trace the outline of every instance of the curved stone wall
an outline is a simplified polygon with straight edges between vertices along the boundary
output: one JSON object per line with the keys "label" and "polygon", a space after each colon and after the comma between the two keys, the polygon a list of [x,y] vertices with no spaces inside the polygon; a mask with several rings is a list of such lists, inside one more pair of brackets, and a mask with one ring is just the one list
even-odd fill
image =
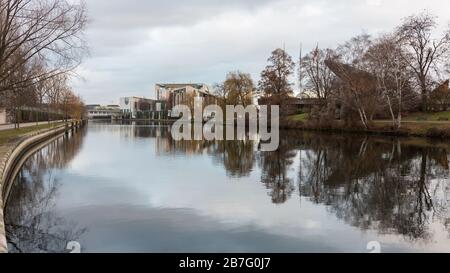
{"label": "curved stone wall", "polygon": [[5,231],[4,218],[3,211],[5,203],[7,199],[14,179],[21,167],[28,158],[30,156],[34,153],[35,149],[39,149],[46,144],[46,141],[52,140],[57,137],[74,128],[82,125],[82,122],[73,122],[68,125],[61,125],[55,128],[38,131],[27,135],[15,142],[3,148],[3,155],[0,159],[0,253],[7,253],[7,243]]}

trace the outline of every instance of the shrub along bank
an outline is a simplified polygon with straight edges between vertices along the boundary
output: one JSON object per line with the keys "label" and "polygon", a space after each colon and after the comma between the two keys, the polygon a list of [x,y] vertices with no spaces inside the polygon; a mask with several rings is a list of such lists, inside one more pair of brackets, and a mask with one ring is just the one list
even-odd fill
{"label": "shrub along bank", "polygon": [[444,122],[440,123],[426,122],[406,122],[402,123],[402,127],[400,129],[396,129],[389,121],[374,121],[368,130],[361,123],[355,122],[351,124],[346,124],[342,121],[322,122],[289,118],[285,118],[280,121],[280,129],[287,129],[314,130],[320,131],[341,132],[374,134],[396,136],[413,136],[428,137],[446,139],[450,139],[450,123]]}

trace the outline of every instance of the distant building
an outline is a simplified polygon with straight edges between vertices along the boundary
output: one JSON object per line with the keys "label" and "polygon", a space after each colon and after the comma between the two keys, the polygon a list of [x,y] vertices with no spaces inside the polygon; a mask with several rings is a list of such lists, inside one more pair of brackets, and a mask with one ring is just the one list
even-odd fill
{"label": "distant building", "polygon": [[85,105],[86,110],[91,110],[95,109],[99,107],[101,107],[101,105],[99,104],[87,104],[89,105]]}
{"label": "distant building", "polygon": [[204,105],[216,104],[216,97],[212,93],[208,85],[200,83],[172,83],[168,84],[160,83],[155,85],[155,90],[157,99],[161,101],[166,101],[170,111],[175,105],[183,104],[187,104],[187,100],[189,96],[194,97],[202,97],[204,101]]}
{"label": "distant building", "polygon": [[122,116],[122,112],[119,107],[118,105],[113,105],[103,106],[96,104],[92,105],[86,105],[86,109],[87,115],[89,119],[104,119],[109,118],[107,119],[114,118],[119,118]]}
{"label": "distant building", "polygon": [[172,94],[177,91],[180,92],[181,90],[185,90],[188,92],[190,92],[209,93],[209,88],[206,84],[196,83],[160,83],[155,85],[156,96],[158,100],[169,100]]}
{"label": "distant building", "polygon": [[134,119],[138,118],[155,119],[159,119],[163,118],[167,116],[167,101],[156,100],[139,97],[121,97],[119,103],[119,108],[122,112],[123,116],[126,118],[130,118]]}
{"label": "distant building", "polygon": [[430,101],[429,106],[430,110],[435,111],[446,111],[449,109],[450,101],[450,95],[449,80],[446,80],[430,93]]}
{"label": "distant building", "polygon": [[113,105],[115,104],[111,105],[107,105],[106,107],[112,109],[120,109],[120,106],[118,105]]}
{"label": "distant building", "polygon": [[320,98],[295,98],[297,99],[293,100],[292,104],[297,106],[296,107],[297,111],[303,113],[307,112],[311,112],[312,108],[315,107],[323,107],[327,105],[327,103],[326,99]]}

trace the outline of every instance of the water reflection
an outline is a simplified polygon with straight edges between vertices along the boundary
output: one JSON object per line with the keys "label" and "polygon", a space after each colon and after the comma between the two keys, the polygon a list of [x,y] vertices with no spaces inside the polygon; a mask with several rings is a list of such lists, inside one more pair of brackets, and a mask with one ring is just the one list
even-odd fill
{"label": "water reflection", "polygon": [[[261,172],[261,181],[267,189],[273,203],[278,204],[284,203],[297,191],[302,197],[306,197],[316,204],[323,204],[339,218],[352,225],[365,230],[375,229],[382,233],[398,233],[412,239],[430,239],[428,226],[437,219],[450,231],[450,188],[448,155],[450,146],[446,144],[436,145],[423,139],[414,141],[389,138],[352,136],[335,134],[331,135],[293,131],[284,131],[281,135],[279,150],[272,152],[258,152],[258,144],[251,141],[222,141],[217,143],[197,141],[181,142],[170,141],[170,134],[165,137],[166,151],[178,151],[201,154],[206,150],[212,155],[216,162],[221,163],[229,175],[240,177],[249,175],[257,162]],[[292,166],[297,155],[300,159],[299,173],[297,179],[288,175],[288,171]]]}
{"label": "water reflection", "polygon": [[[99,124],[90,124],[87,136],[82,132],[68,139],[61,139],[35,154],[26,164],[16,183],[6,209],[8,237],[11,247],[17,251],[61,251],[63,243],[80,237],[93,251],[112,248],[102,248],[101,242],[91,243],[93,236],[86,228],[76,228],[80,223],[95,230],[100,224],[104,235],[104,222],[119,221],[108,217],[108,208],[113,208],[121,223],[138,224],[144,238],[151,229],[155,238],[163,236],[181,238],[179,243],[170,241],[170,251],[189,250],[185,242],[194,236],[205,245],[194,248],[199,251],[247,249],[251,251],[295,251],[297,245],[299,251],[329,251],[335,248],[353,251],[331,242],[338,232],[342,232],[341,222],[370,234],[361,236],[382,236],[401,251],[417,248],[415,242],[432,247],[438,243],[450,252],[450,187],[448,158],[450,146],[446,143],[431,143],[421,139],[407,139],[323,134],[294,131],[281,132],[279,150],[272,152],[260,152],[258,141],[176,141],[171,138],[169,126],[158,124]],[[69,181],[68,174],[53,176],[54,170],[67,170],[72,161],[82,164],[80,158],[92,160],[96,158],[106,162],[104,166],[79,170],[77,175],[85,178],[85,186],[78,185],[80,192],[102,191],[123,192],[120,196],[76,200],[86,205],[68,220],[51,209],[60,202],[60,179]],[[270,245],[279,247],[262,246],[247,235],[247,241],[240,237],[239,243],[255,247],[231,246],[237,236],[234,231],[222,230],[223,223],[259,214],[263,225],[252,219],[250,223],[261,227],[245,227],[252,232],[264,234],[273,241]],[[177,219],[185,223],[190,218],[202,222],[203,234],[180,231]],[[163,240],[144,244],[128,250],[167,251],[168,243]],[[298,224],[299,219],[307,220],[312,217],[321,239],[316,239]],[[326,219],[309,215],[316,208],[325,210],[337,220]],[[206,242],[214,242],[220,236],[227,248],[213,248]],[[163,225],[168,217],[159,215],[171,215],[176,231]],[[130,242],[117,242],[113,249],[119,251],[130,246]],[[345,230],[344,240],[355,240],[355,230]],[[115,145],[113,151],[101,150],[100,144],[108,141],[108,145]],[[189,209],[189,218],[184,211],[166,211],[167,207]],[[89,152],[89,156],[77,156],[79,150],[87,151],[96,148],[100,151]],[[102,223],[95,222],[95,211],[101,211]],[[107,227],[112,237],[119,237],[113,227]],[[308,244],[297,242],[292,238],[308,240]],[[147,204],[150,197],[160,203]],[[89,146],[84,149],[82,144],[85,137]],[[268,227],[279,227],[281,220],[285,225],[277,230]],[[300,201],[294,208],[289,200]],[[316,207],[304,206],[301,202],[308,202]],[[118,217],[116,211],[129,211]],[[134,228],[121,228],[121,234]],[[136,223],[137,219],[145,219],[145,223]],[[237,182],[229,187],[222,183]],[[161,229],[153,230],[155,223]],[[140,193],[131,197],[133,191]],[[256,181],[249,186],[248,181]],[[275,207],[269,209],[267,203]]]}
{"label": "water reflection", "polygon": [[293,163],[293,160],[296,155],[296,151],[289,137],[282,137],[280,140],[279,150],[272,152],[262,152],[259,157],[260,167],[262,171],[261,181],[266,187],[268,189],[273,203],[280,204],[286,202],[291,196],[295,189],[293,178],[288,176],[287,171]]}
{"label": "water reflection", "polygon": [[77,223],[68,222],[63,216],[59,216],[54,210],[61,183],[54,175],[54,169],[64,169],[77,154],[81,147],[84,134],[84,130],[79,130],[76,133],[60,138],[34,154],[24,165],[15,180],[13,188],[6,204],[5,223],[9,252],[18,252],[22,253],[35,252],[64,252],[67,243],[78,239],[87,229],[77,227]]}
{"label": "water reflection", "polygon": [[431,223],[437,219],[448,228],[449,217],[448,213],[449,205],[448,154],[447,147],[440,148],[424,144],[420,146],[403,145],[401,140],[374,139],[364,138],[357,139],[344,137],[335,137],[331,138],[323,137],[319,140],[314,138],[306,139],[312,150],[306,150],[301,159],[302,166],[299,173],[299,193],[314,202],[324,204],[339,218],[354,226],[364,229],[375,229],[382,233],[396,233],[404,235],[410,239],[429,239],[431,235],[428,228]]}

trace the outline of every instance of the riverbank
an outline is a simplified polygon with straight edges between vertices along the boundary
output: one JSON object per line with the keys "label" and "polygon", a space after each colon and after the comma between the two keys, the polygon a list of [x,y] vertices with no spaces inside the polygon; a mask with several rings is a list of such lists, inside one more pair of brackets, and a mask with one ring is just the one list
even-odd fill
{"label": "riverbank", "polygon": [[40,143],[53,138],[65,132],[76,128],[82,125],[82,122],[69,122],[65,123],[58,123],[46,124],[23,128],[0,131],[0,253],[7,252],[7,246],[4,222],[3,213],[4,205],[7,198],[9,189],[11,185],[9,183],[14,176],[14,174],[27,157],[27,153],[32,148]]}
{"label": "riverbank", "polygon": [[[34,122],[20,123],[20,128],[30,127],[34,127],[40,125],[55,124],[60,123],[63,121],[61,120],[57,120],[53,121],[46,121]],[[14,126],[14,124],[0,124],[0,132],[3,131],[12,129],[16,129]]]}
{"label": "riverbank", "polygon": [[24,136],[30,133],[41,130],[50,129],[61,125],[64,122],[53,122],[49,124],[50,123],[44,122],[46,123],[40,123],[39,125],[25,126],[18,129],[8,128],[9,129],[4,129],[0,128],[0,146],[7,144],[9,142],[13,142],[22,136]]}
{"label": "riverbank", "polygon": [[417,121],[409,120],[402,122],[402,127],[399,129],[394,128],[391,122],[383,120],[374,121],[369,129],[364,128],[361,124],[355,123],[357,124],[347,125],[342,121],[325,122],[321,124],[317,122],[305,119],[286,118],[280,121],[280,129],[292,129],[317,131],[338,132],[379,135],[390,136],[400,136],[423,137],[442,139],[446,139],[450,138],[450,122],[446,121]]}
{"label": "riverbank", "polygon": [[[417,121],[410,117],[402,122],[402,127],[398,129],[393,128],[391,121],[385,120],[379,120],[373,121],[370,129],[366,129],[360,124],[356,123],[352,125],[345,125],[343,121],[339,121],[327,122],[323,124],[309,120],[307,114],[291,116],[280,120],[280,129],[291,129],[330,132],[366,134],[388,136],[396,136],[403,137],[407,136],[416,137],[426,137],[444,139],[450,138],[450,121],[440,120],[442,119],[421,120],[419,117]],[[119,119],[121,120],[114,120],[125,124],[133,122],[157,122],[161,124],[173,124],[177,119],[161,120],[139,119]],[[111,119],[94,119],[90,121],[109,121]],[[195,123],[193,119],[191,123]]]}
{"label": "riverbank", "polygon": [[178,119],[142,119],[138,118],[130,119],[119,119],[101,118],[95,118],[91,119],[88,120],[92,121],[97,121],[101,122],[108,121],[112,121],[131,122],[142,121],[149,122],[155,122],[168,123],[172,123],[176,121]]}

